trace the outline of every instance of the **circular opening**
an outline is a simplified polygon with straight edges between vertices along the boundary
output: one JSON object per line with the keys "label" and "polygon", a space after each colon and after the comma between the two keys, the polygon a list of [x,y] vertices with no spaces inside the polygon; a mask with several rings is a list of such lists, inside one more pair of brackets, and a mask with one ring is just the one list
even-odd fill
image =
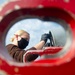
{"label": "circular opening", "polygon": [[[45,44],[41,50],[44,50],[48,47],[64,47],[65,48],[65,44],[67,47],[66,42],[69,34],[70,37],[70,35],[71,34],[67,33],[67,28],[69,32],[70,31],[69,27],[68,27],[66,22],[60,19],[57,19],[53,17],[48,18],[50,17],[45,17],[41,19],[34,17],[36,18],[27,18],[26,20],[26,18],[22,20],[19,20],[19,22],[17,18],[16,21],[12,22],[11,28],[8,30],[5,40],[5,46],[9,44],[12,44],[12,42],[10,42],[10,40],[14,35],[16,31],[20,30],[24,30],[30,34],[30,38],[29,45],[23,50],[27,50],[32,47],[33,47],[40,42],[42,34],[49,34],[49,32],[51,32],[54,44],[52,46],[51,44],[52,38],[50,42],[50,39],[48,39],[46,44]],[[58,52],[54,54],[47,54],[49,55],[45,54],[44,53],[44,58],[54,58],[62,56],[66,53],[66,50],[65,49],[63,50],[63,49]],[[41,58],[38,58],[40,57],[36,58],[36,60]]]}
{"label": "circular opening", "polygon": [[[48,55],[44,57],[49,58],[55,58],[59,57],[58,58],[65,55],[69,50],[70,44],[71,46],[72,39],[72,35],[71,30],[68,24],[71,19],[70,20],[61,14],[64,13],[64,15],[67,14],[67,13],[61,10],[56,9],[54,8],[53,10],[52,7],[49,11],[49,9],[40,9],[42,10],[38,9],[37,10],[25,9],[27,10],[23,9],[16,11],[13,12],[8,15],[7,14],[3,20],[2,19],[1,25],[4,25],[4,29],[2,30],[1,31],[1,32],[4,31],[2,32],[6,34],[2,36],[4,37],[5,36],[4,40],[3,41],[4,45],[6,45],[10,43],[8,40],[13,36],[14,32],[18,30],[18,28],[25,30],[30,33],[30,35],[32,39],[30,39],[30,43],[28,47],[26,48],[34,46],[39,40],[40,42],[41,35],[44,33],[48,33],[48,35],[50,30],[51,32],[53,37],[54,45],[54,46],[58,46],[58,47],[62,46],[63,48],[63,49],[56,53],[52,55]],[[55,14],[53,13],[57,10],[57,12]],[[33,41],[35,40],[37,39],[37,41]],[[67,17],[69,16],[67,15],[66,15]],[[6,24],[4,23],[5,21],[6,23]],[[7,24],[8,26],[8,27],[6,26]],[[35,34],[35,36],[32,35]],[[48,42],[50,42],[49,39]],[[59,16],[58,14],[59,11]],[[14,15],[13,17],[11,16]],[[34,42],[33,44],[31,43]],[[20,27],[18,26],[22,26]],[[2,49],[4,49],[3,47]],[[4,53],[6,53],[5,51]],[[43,13],[44,12],[46,13]],[[44,14],[41,14],[42,13]],[[22,27],[23,26],[23,29]],[[50,29],[51,28],[53,29]]]}

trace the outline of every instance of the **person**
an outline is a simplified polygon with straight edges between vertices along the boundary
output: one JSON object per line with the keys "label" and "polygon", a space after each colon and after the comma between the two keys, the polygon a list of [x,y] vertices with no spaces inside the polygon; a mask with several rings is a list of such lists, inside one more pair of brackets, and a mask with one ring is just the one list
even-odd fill
{"label": "person", "polygon": [[[41,38],[41,41],[39,43],[32,47],[26,50],[23,49],[27,47],[29,43],[30,35],[29,33],[23,30],[17,30],[19,31],[15,32],[14,36],[9,40],[13,43],[6,45],[6,47],[10,55],[15,61],[19,62],[23,62],[23,56],[27,51],[32,50],[41,50],[46,43],[48,38],[49,38],[49,35],[47,34],[43,34]],[[29,55],[27,58],[27,62],[30,62],[36,59],[39,55],[37,54],[31,54],[33,55]],[[35,41],[35,40],[34,39],[34,41]]]}

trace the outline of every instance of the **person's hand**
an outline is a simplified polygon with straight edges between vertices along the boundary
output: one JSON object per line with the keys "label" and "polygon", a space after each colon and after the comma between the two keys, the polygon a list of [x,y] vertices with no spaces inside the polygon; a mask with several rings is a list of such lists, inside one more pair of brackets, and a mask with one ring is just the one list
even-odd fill
{"label": "person's hand", "polygon": [[43,34],[41,38],[41,41],[45,41],[46,44],[48,37],[49,39],[49,34]]}

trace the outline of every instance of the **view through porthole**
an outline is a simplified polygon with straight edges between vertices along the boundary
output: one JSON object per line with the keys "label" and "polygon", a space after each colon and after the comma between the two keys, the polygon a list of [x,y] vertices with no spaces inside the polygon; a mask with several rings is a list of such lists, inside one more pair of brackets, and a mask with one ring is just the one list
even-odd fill
{"label": "view through porthole", "polygon": [[[14,24],[9,30],[6,37],[6,42],[5,43],[7,46],[10,42],[11,44],[10,39],[11,38],[12,38],[15,32],[19,30],[23,30],[27,31],[30,35],[30,40],[29,44],[27,48],[29,48],[33,46],[39,42],[41,38],[42,34],[47,33],[48,35],[49,31],[51,31],[53,36],[54,36],[56,42],[55,45],[56,46],[64,46],[66,42],[66,36],[67,38],[66,33],[63,27],[58,24],[59,23],[53,22],[45,22],[38,19],[25,19],[23,20],[22,20]],[[60,38],[62,38],[63,37],[62,41]],[[57,43],[56,39],[57,40],[59,41]]]}
{"label": "view through porthole", "polygon": [[[29,44],[24,50],[26,50],[32,47],[33,47],[41,41],[41,38],[43,34],[49,34],[51,32],[54,44],[53,46],[60,47],[61,47],[65,46],[67,36],[66,33],[65,29],[59,24],[55,22],[49,21],[43,21],[39,19],[35,18],[31,18],[33,19],[24,19],[19,21],[12,26],[7,33],[6,38],[5,44],[6,46],[10,44],[12,44],[12,41],[11,43],[10,38],[12,38],[15,34],[16,31],[20,30],[24,30],[30,34],[30,35],[29,39],[30,37]],[[50,43],[49,38],[46,43],[49,43],[49,41]]]}

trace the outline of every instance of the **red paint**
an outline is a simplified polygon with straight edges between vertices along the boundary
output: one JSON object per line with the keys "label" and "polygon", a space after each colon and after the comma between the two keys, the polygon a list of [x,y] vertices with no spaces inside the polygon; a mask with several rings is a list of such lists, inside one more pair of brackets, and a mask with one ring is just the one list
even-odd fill
{"label": "red paint", "polygon": [[[20,75],[24,75],[24,74],[28,75],[32,74],[33,75],[37,75],[35,74],[40,75],[75,75],[75,20],[74,18],[75,14],[75,10],[74,8],[75,4],[75,0],[21,0],[17,1],[11,2],[7,4],[6,4],[0,12],[0,16],[3,16],[3,20],[0,23],[0,38],[1,36],[0,40],[2,44],[2,38],[4,31],[5,33],[10,23],[16,19],[18,17],[23,16],[28,14],[32,16],[39,16],[37,17],[48,16],[52,17],[54,16],[62,19],[66,21],[69,25],[71,29],[73,37],[72,40],[73,40],[71,45],[69,49],[69,51],[66,55],[61,58],[52,59],[48,59],[40,60],[36,62],[34,62],[30,64],[28,65],[30,66],[18,66],[13,64],[13,65],[8,64],[10,63],[10,61],[8,58],[9,57],[5,57],[5,55],[1,57],[0,55],[0,71],[2,70],[6,72],[8,74],[13,75],[17,74]],[[5,51],[4,46],[3,48],[1,43],[0,46],[1,47],[0,50],[1,51],[5,52],[6,50]],[[24,9],[18,9],[15,11],[14,12],[15,9],[15,4],[17,8],[17,6],[21,6],[19,7]],[[7,12],[10,10],[14,11],[10,13],[6,15],[6,11]],[[17,67],[18,68],[18,72],[16,72],[13,70]],[[67,63],[66,60],[69,58],[72,60]],[[58,65],[54,66],[49,66],[53,64],[55,63]],[[42,6],[45,8],[40,8],[40,9],[37,7]],[[62,65],[59,65],[59,63],[62,63]],[[70,1],[68,2],[63,2],[65,1]],[[6,55],[8,56],[7,52]],[[9,61],[6,61],[8,59]],[[18,65],[20,64],[18,63],[17,63]],[[73,14],[73,18],[72,16]],[[0,54],[2,54],[1,52]],[[3,57],[5,58],[2,58]]]}

